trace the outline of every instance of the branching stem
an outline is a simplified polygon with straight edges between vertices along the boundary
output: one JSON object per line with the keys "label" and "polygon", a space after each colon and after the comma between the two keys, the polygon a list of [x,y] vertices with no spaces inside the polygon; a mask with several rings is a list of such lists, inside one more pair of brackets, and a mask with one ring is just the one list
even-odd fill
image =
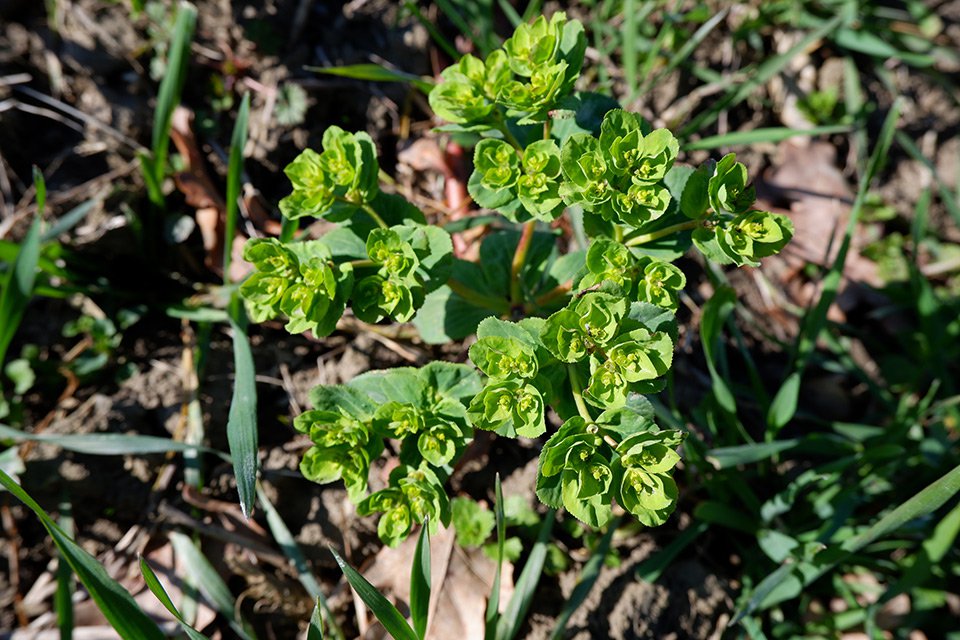
{"label": "branching stem", "polygon": [[673,225],[645,234],[641,234],[628,239],[625,242],[626,246],[639,246],[676,233],[696,228],[700,224],[700,220],[689,220],[689,221]]}
{"label": "branching stem", "polygon": [[522,290],[520,274],[526,260],[535,230],[536,224],[536,220],[531,220],[524,225],[513,259],[511,266],[510,299],[512,305],[516,305],[522,302]]}
{"label": "branching stem", "polygon": [[371,217],[378,226],[385,229],[389,228],[389,227],[377,212],[367,203],[363,203],[361,206],[364,211]]}
{"label": "branching stem", "polygon": [[450,277],[446,284],[456,293],[467,301],[477,306],[489,309],[500,315],[504,315],[510,311],[510,305],[507,300],[480,293],[467,285]]}

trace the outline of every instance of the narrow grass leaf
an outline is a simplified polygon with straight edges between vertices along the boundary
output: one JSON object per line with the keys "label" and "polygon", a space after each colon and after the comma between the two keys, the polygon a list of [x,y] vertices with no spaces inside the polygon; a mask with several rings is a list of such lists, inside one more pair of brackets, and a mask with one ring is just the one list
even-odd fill
{"label": "narrow grass leaf", "polygon": [[[74,581],[73,572],[68,562],[64,561],[62,554],[58,560],[56,575],[57,579],[57,587],[54,597],[54,607],[57,618],[57,625],[60,632],[60,640],[72,640],[74,625],[73,605]],[[66,496],[60,501],[58,525],[70,539],[74,539],[74,523],[72,515],[72,506]]]}
{"label": "narrow grass leaf", "polygon": [[644,89],[654,85],[662,78],[690,57],[693,52],[715,27],[726,18],[729,8],[723,8],[697,29],[691,38],[687,40],[679,50],[673,54],[667,64],[656,73],[654,77],[644,83]]}
{"label": "narrow grass leaf", "polygon": [[224,453],[205,447],[160,437],[111,433],[73,434],[31,434],[0,424],[0,440],[7,439],[18,443],[30,441],[53,444],[70,451],[93,455],[141,455],[172,452],[201,452],[214,454],[225,460],[229,459]]}
{"label": "narrow grass leaf", "polygon": [[791,439],[760,443],[749,444],[711,449],[706,454],[705,458],[715,469],[720,470],[740,465],[749,464],[765,460],[779,453],[792,449],[801,443],[801,439]]}
{"label": "narrow grass leaf", "polygon": [[427,630],[431,588],[431,556],[430,552],[429,523],[425,521],[420,532],[412,564],[410,590],[410,601],[411,617],[415,631],[420,638],[424,638]]}
{"label": "narrow grass leaf", "polygon": [[496,640],[513,640],[519,632],[531,603],[541,576],[546,559],[548,544],[555,519],[555,509],[550,509],[545,516],[538,537],[516,583],[514,592],[503,613],[500,618],[497,628]]}
{"label": "narrow grass leaf", "polygon": [[896,99],[883,123],[880,134],[865,171],[861,178],[857,194],[849,215],[847,227],[837,255],[824,280],[821,296],[804,320],[797,343],[793,371],[778,391],[768,411],[767,422],[773,428],[767,433],[774,436],[793,416],[796,410],[802,373],[810,356],[813,352],[818,338],[826,323],[827,313],[838,293],[844,270],[846,259],[870,184],[885,160],[896,131],[896,126],[903,103],[901,99]]}
{"label": "narrow grass leaf", "polygon": [[316,603],[311,615],[307,632],[307,640],[324,640],[323,625],[323,620],[321,614],[321,609],[319,599]]}
{"label": "narrow grass leaf", "polygon": [[504,556],[505,534],[505,524],[504,503],[500,476],[498,472],[495,477],[495,509],[497,544],[496,569],[490,596],[488,600],[485,616],[485,640],[491,640],[495,638],[499,614],[499,599]]}
{"label": "narrow grass leaf", "polygon": [[238,209],[243,170],[243,151],[247,138],[250,103],[250,93],[245,93],[242,100],[232,134],[228,165],[226,190],[223,269],[224,285],[230,285],[230,270],[232,258],[232,248],[236,233]]}
{"label": "narrow grass leaf", "polygon": [[41,242],[44,243],[55,240],[60,235],[69,231],[86,217],[101,200],[97,198],[95,198],[80,204],[61,216],[50,226],[45,230],[41,236]]}
{"label": "narrow grass leaf", "polygon": [[239,615],[234,597],[226,584],[192,539],[183,533],[171,532],[169,536],[175,552],[205,599],[227,620],[230,626],[237,635],[245,640],[255,640],[256,636],[249,624]]}
{"label": "narrow grass leaf", "polygon": [[255,369],[249,340],[245,331],[238,322],[231,318],[230,324],[233,330],[233,342],[235,373],[234,387],[228,416],[227,437],[235,474],[241,508],[246,518],[251,516],[255,503],[256,483],[258,464],[257,399],[255,381]]}
{"label": "narrow grass leaf", "polygon": [[158,93],[152,137],[153,161],[157,164],[153,169],[154,176],[161,178],[166,165],[169,136],[174,109],[178,105],[185,80],[190,54],[190,49],[197,18],[197,10],[187,2],[181,2],[178,6],[172,39],[168,48],[168,56],[165,74],[160,86]]}
{"label": "narrow grass leaf", "polygon": [[746,146],[766,142],[778,142],[799,136],[811,137],[850,132],[852,127],[845,125],[828,125],[802,129],[779,127],[759,128],[746,131],[742,131],[707,137],[702,139],[685,143],[682,148],[687,151],[702,150],[711,150],[723,147],[729,147]]}
{"label": "narrow grass leaf", "polygon": [[184,621],[183,617],[170,598],[156,574],[144,558],[140,556],[139,561],[139,565],[141,573],[148,588],[166,609],[176,618],[184,632],[192,640],[208,640],[205,636]]}
{"label": "narrow grass leaf", "polygon": [[350,584],[363,601],[371,610],[387,631],[396,640],[419,640],[417,635],[393,604],[388,601],[382,594],[359,573],[345,562],[335,551],[330,549],[335,559]]}
{"label": "narrow grass leaf", "polygon": [[73,570],[107,620],[123,640],[164,640],[165,636],[154,622],[141,610],[128,592],[118,583],[109,576],[103,566],[71,539],[21,487],[4,472],[0,470],[0,484],[33,512],[50,535],[58,549],[61,558],[65,560]]}
{"label": "narrow grass leaf", "polygon": [[711,105],[711,107],[692,119],[676,136],[683,140],[704,129],[718,118],[720,113],[735,106],[752,94],[755,89],[765,83],[777,74],[799,54],[807,49],[814,43],[827,36],[843,23],[844,16],[838,15],[811,32],[784,53],[771,57],[753,69],[748,80],[732,88],[721,98]]}
{"label": "narrow grass leaf", "polygon": [[313,574],[306,558],[286,524],[259,484],[256,490],[270,531],[286,557],[292,562],[296,571],[297,577],[308,593],[316,600],[327,620],[331,632],[336,640],[344,640],[344,634],[336,622],[335,617],[329,607],[321,586]]}
{"label": "narrow grass leaf", "polygon": [[432,90],[434,83],[429,80],[413,74],[389,68],[373,63],[363,63],[359,64],[328,67],[308,66],[304,68],[309,71],[364,81],[381,82],[395,82],[411,84],[426,95]]}
{"label": "narrow grass leaf", "polygon": [[[41,194],[45,194],[45,188],[37,187],[38,207],[36,216],[21,244],[11,268],[5,273],[0,294],[0,365],[4,364],[6,351],[19,326],[27,306],[33,294],[38,264],[40,259],[40,232],[43,208],[39,206]],[[39,185],[44,184],[40,175]]]}
{"label": "narrow grass leaf", "polygon": [[927,168],[933,178],[941,201],[956,223],[960,224],[960,198],[950,192],[950,188],[944,183],[935,167],[933,162],[925,156],[908,135],[903,132],[896,132],[896,141],[908,154]]}
{"label": "narrow grass leaf", "polygon": [[660,577],[665,569],[674,561],[677,556],[702,534],[709,529],[709,524],[701,521],[693,524],[683,531],[668,545],[637,565],[635,572],[636,577],[641,580],[652,583],[656,582]]}
{"label": "narrow grass leaf", "polygon": [[712,390],[719,407],[731,414],[736,414],[736,402],[732,392],[723,376],[717,371],[715,350],[719,339],[721,330],[727,318],[736,306],[736,294],[730,287],[719,287],[704,306],[701,319],[700,332],[704,355],[712,382]]}
{"label": "narrow grass leaf", "polygon": [[586,599],[598,579],[613,537],[621,521],[620,517],[611,522],[607,531],[583,568],[573,591],[556,620],[554,631],[551,635],[551,640],[560,640],[563,636],[570,618]]}

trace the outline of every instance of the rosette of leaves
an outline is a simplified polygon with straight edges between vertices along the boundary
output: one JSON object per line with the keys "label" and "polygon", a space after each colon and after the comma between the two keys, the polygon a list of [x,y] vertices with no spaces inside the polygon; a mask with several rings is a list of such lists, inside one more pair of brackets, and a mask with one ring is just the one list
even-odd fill
{"label": "rosette of leaves", "polygon": [[579,289],[588,289],[606,282],[616,285],[624,295],[637,300],[647,302],[672,311],[676,311],[678,294],[685,286],[686,280],[682,271],[671,263],[646,256],[637,256],[621,242],[600,238],[593,241],[586,255],[585,264],[587,271],[578,284]]}
{"label": "rosette of leaves", "polygon": [[425,465],[418,467],[400,465],[391,471],[389,478],[389,486],[368,496],[357,505],[357,511],[360,516],[382,513],[378,526],[378,535],[387,546],[396,547],[408,536],[413,525],[428,523],[431,534],[436,534],[440,524],[447,526],[450,521],[450,505],[443,484],[432,469]]}
{"label": "rosette of leaves", "polygon": [[528,319],[513,323],[489,317],[479,324],[477,331],[478,340],[470,347],[469,354],[472,362],[488,377],[486,385],[470,402],[468,414],[474,427],[493,431],[508,437],[537,437],[546,431],[544,395],[548,395],[550,388],[548,380],[539,374],[541,361],[550,356],[539,345],[537,332],[543,320]]}
{"label": "rosette of leaves", "polygon": [[350,264],[335,264],[328,246],[322,241],[283,243],[273,238],[265,239],[251,239],[244,247],[244,259],[253,264],[256,270],[241,284],[240,293],[245,300],[252,319],[256,322],[283,316],[287,318],[286,329],[293,334],[309,330],[318,335],[330,335],[342,315],[353,285],[353,270]]}
{"label": "rosette of leaves", "polygon": [[654,381],[667,372],[672,363],[673,341],[666,331],[653,329],[640,320],[645,311],[643,303],[628,304],[625,298],[605,292],[588,292],[574,299],[563,309],[550,316],[543,325],[540,335],[543,345],[556,359],[574,366],[578,377],[583,373],[589,373],[589,380],[582,396],[590,403],[604,409],[621,407],[625,404],[629,392],[648,393],[658,389],[661,381]]}
{"label": "rosette of leaves", "polygon": [[593,527],[603,527],[611,518],[611,502],[615,500],[649,526],[662,523],[674,508],[677,496],[676,486],[668,474],[679,458],[675,450],[682,440],[681,433],[673,431],[661,431],[648,419],[628,409],[607,410],[592,422],[579,415],[568,419],[544,446],[539,459],[536,495],[548,506],[564,508],[578,519]]}
{"label": "rosette of leaves", "polygon": [[301,473],[308,479],[323,484],[342,479],[352,501],[359,501],[366,493],[370,462],[380,456],[384,448],[383,440],[369,421],[364,422],[340,409],[336,411],[326,410],[316,410],[304,412],[293,421],[297,430],[308,435],[314,445],[304,454],[300,467]]}
{"label": "rosette of leaves", "polygon": [[607,113],[602,121],[600,139],[588,133],[574,134],[567,138],[561,151],[561,166],[564,178],[559,194],[567,204],[580,206],[607,221],[638,228],[662,216],[671,202],[671,195],[663,181],[675,161],[679,148],[678,143],[672,133],[663,128],[644,133],[645,125],[637,115],[617,109]]}
{"label": "rosette of leaves", "polygon": [[306,216],[323,217],[332,221],[343,221],[348,219],[364,205],[374,200],[379,192],[378,176],[379,172],[375,146],[368,134],[362,132],[349,133],[336,126],[331,126],[325,131],[322,139],[323,151],[318,153],[310,149],[304,150],[284,171],[292,183],[293,192],[279,202],[281,212],[286,218],[297,219]]}

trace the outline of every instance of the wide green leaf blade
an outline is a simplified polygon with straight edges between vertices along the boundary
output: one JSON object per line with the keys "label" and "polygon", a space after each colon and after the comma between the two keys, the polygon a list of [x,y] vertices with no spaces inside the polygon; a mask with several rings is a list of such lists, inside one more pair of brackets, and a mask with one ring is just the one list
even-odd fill
{"label": "wide green leaf blade", "polygon": [[410,601],[411,617],[415,631],[420,638],[424,638],[427,630],[431,588],[431,563],[429,529],[428,522],[424,522],[417,543],[411,572]]}
{"label": "wide green leaf blade", "polygon": [[249,340],[245,331],[235,320],[231,319],[231,326],[233,330],[233,341],[235,372],[234,389],[228,416],[227,433],[228,443],[233,464],[242,511],[246,518],[251,517],[255,502],[255,492],[258,464],[257,452],[258,446],[257,417],[257,399],[255,381],[256,374]]}
{"label": "wide green leaf blade", "polygon": [[418,636],[393,604],[388,601],[381,593],[358,572],[346,563],[335,551],[330,549],[335,559],[350,584],[363,601],[371,610],[387,631],[396,640],[419,640]]}
{"label": "wide green leaf blade", "polygon": [[38,517],[58,548],[61,558],[69,564],[85,587],[104,616],[123,640],[164,640],[165,636],[154,622],[141,610],[128,592],[107,574],[102,565],[73,541],[19,485],[0,469],[0,484],[32,511]]}

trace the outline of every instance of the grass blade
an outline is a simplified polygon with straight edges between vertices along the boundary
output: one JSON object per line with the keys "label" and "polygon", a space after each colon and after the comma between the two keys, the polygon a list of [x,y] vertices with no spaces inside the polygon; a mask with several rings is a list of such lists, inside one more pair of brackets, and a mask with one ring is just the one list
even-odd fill
{"label": "grass blade", "polygon": [[404,7],[411,12],[430,35],[432,40],[453,60],[456,61],[460,58],[460,54],[452,43],[446,39],[433,22],[424,15],[414,0],[404,0]]}
{"label": "grass blade", "polygon": [[320,601],[318,599],[311,615],[307,633],[307,640],[324,640],[323,625],[321,614]]}
{"label": "grass blade", "polygon": [[227,456],[221,452],[205,447],[160,437],[111,433],[75,434],[31,434],[0,424],[0,439],[13,441],[18,443],[30,441],[54,444],[70,451],[94,455],[137,455],[176,452],[193,452],[200,451],[217,455],[226,460]]}
{"label": "grass blade", "polygon": [[[63,558],[62,553],[58,561],[56,574],[57,580],[57,587],[54,597],[54,607],[57,618],[57,625],[60,632],[60,640],[72,640],[74,623],[72,595],[74,591],[73,573],[69,565]],[[69,500],[65,497],[61,501],[59,507],[59,526],[70,538],[74,539],[74,523],[72,515],[72,506]]]}
{"label": "grass blade", "polygon": [[227,435],[231,458],[232,458],[241,507],[245,517],[250,518],[255,504],[256,483],[258,464],[257,399],[255,381],[255,369],[249,341],[244,328],[232,318],[230,323],[233,330],[233,341],[235,372],[234,389],[228,416]]}
{"label": "grass blade", "polygon": [[249,624],[240,617],[236,607],[236,602],[227,585],[190,537],[180,532],[170,532],[170,540],[176,554],[183,563],[201,593],[211,606],[227,619],[230,626],[238,636],[246,640],[255,640],[256,636]]}
{"label": "grass blade", "polygon": [[791,439],[718,448],[707,451],[705,458],[715,469],[720,470],[744,464],[749,464],[768,459],[772,456],[795,447],[801,443],[801,439]]}
{"label": "grass blade", "polygon": [[249,93],[245,93],[242,100],[232,134],[227,173],[223,268],[225,285],[230,285],[230,269],[232,257],[232,249],[236,231],[239,198],[243,171],[243,152],[247,137],[250,102]]}
{"label": "grass blade", "polygon": [[267,497],[262,488],[258,484],[257,493],[270,531],[286,557],[293,563],[298,579],[310,595],[316,600],[327,620],[332,634],[335,640],[344,640],[344,634],[336,622],[335,617],[329,607],[319,582],[315,578],[305,557],[289,529],[274,506]]}
{"label": "grass blade", "polygon": [[411,617],[415,631],[420,638],[424,638],[427,630],[431,588],[431,560],[429,530],[428,521],[426,521],[421,528],[413,560],[410,589],[410,601]]}
{"label": "grass blade", "polygon": [[495,509],[497,544],[496,570],[490,596],[488,600],[485,616],[485,639],[490,640],[495,638],[499,615],[499,601],[504,554],[505,536],[505,526],[504,503],[500,476],[498,472],[495,477]]}
{"label": "grass blade", "polygon": [[118,583],[110,577],[100,563],[75,543],[17,483],[0,469],[0,484],[34,513],[52,538],[60,553],[60,557],[69,564],[107,620],[123,640],[164,640],[165,636],[154,622],[141,610],[128,592]]}
{"label": "grass blade", "polygon": [[325,74],[359,80],[377,82],[395,82],[411,84],[426,95],[432,90],[434,83],[430,80],[410,73],[388,68],[374,63],[361,63],[363,64],[346,65],[331,67],[321,67],[309,66],[303,67],[307,70]]}
{"label": "grass blade", "polygon": [[139,565],[141,573],[147,586],[154,595],[163,605],[177,620],[183,630],[191,640],[208,640],[205,636],[185,622],[183,617],[170,598],[156,574],[143,557],[139,557]]}
{"label": "grass blade", "polygon": [[555,509],[550,509],[546,515],[538,536],[538,540],[534,545],[515,586],[514,593],[500,618],[497,628],[496,640],[513,640],[519,631],[531,603],[545,564],[548,544],[555,519]]}
{"label": "grass blade", "polygon": [[743,101],[759,86],[765,83],[777,74],[800,53],[806,50],[814,43],[830,34],[843,23],[845,16],[838,15],[810,33],[787,51],[768,59],[754,69],[748,80],[730,90],[707,110],[693,118],[676,136],[683,141],[713,123],[719,116],[722,111],[727,110]]}
{"label": "grass blade", "polygon": [[710,150],[725,147],[746,146],[766,142],[778,142],[799,136],[811,137],[839,133],[846,133],[851,131],[851,127],[846,125],[827,125],[803,129],[798,129],[786,127],[779,127],[759,128],[746,131],[733,132],[721,135],[712,136],[685,143],[682,148],[687,151],[700,150]]}
{"label": "grass blade", "polygon": [[168,51],[166,72],[159,88],[151,142],[154,166],[154,177],[161,181],[166,168],[167,152],[173,112],[179,102],[186,75],[190,51],[190,46],[197,20],[197,10],[187,2],[181,2],[178,7],[172,39]]}
{"label": "grass blade", "polygon": [[396,640],[419,640],[417,635],[393,604],[388,601],[381,593],[358,572],[347,564],[332,548],[332,554],[352,587],[364,602],[368,606],[390,635]]}
{"label": "grass blade", "polygon": [[553,632],[550,636],[551,640],[559,640],[563,637],[568,621],[573,614],[586,599],[599,576],[602,568],[614,534],[622,518],[618,518],[611,522],[607,531],[582,570],[576,585],[569,599],[565,604],[556,621],[556,625]]}
{"label": "grass blade", "polygon": [[704,306],[701,320],[700,331],[702,346],[706,362],[712,382],[713,393],[718,405],[724,410],[732,414],[736,413],[736,401],[725,379],[718,371],[716,365],[716,347],[723,326],[736,304],[736,293],[730,287],[719,287]]}
{"label": "grass blade", "polygon": [[692,53],[717,25],[726,18],[729,8],[723,8],[709,20],[699,27],[690,39],[686,41],[682,47],[671,57],[667,64],[654,75],[654,77],[644,82],[641,87],[641,91],[644,91],[650,87],[655,85],[658,81],[690,57]]}
{"label": "grass blade", "polygon": [[7,271],[3,280],[3,287],[0,293],[0,367],[4,362],[7,349],[18,328],[33,292],[40,255],[40,230],[46,195],[45,183],[39,170],[34,167],[34,182],[36,189],[37,215],[21,245],[11,268]]}
{"label": "grass blade", "polygon": [[822,294],[814,307],[805,318],[798,338],[793,371],[778,391],[768,411],[767,421],[771,428],[766,433],[771,439],[792,418],[796,410],[802,373],[810,356],[813,352],[819,335],[826,323],[827,312],[838,294],[846,259],[870,184],[886,158],[896,131],[896,126],[903,102],[899,99],[894,102],[884,122],[877,142],[861,180],[855,200],[850,212],[847,226],[839,251],[824,280]]}

